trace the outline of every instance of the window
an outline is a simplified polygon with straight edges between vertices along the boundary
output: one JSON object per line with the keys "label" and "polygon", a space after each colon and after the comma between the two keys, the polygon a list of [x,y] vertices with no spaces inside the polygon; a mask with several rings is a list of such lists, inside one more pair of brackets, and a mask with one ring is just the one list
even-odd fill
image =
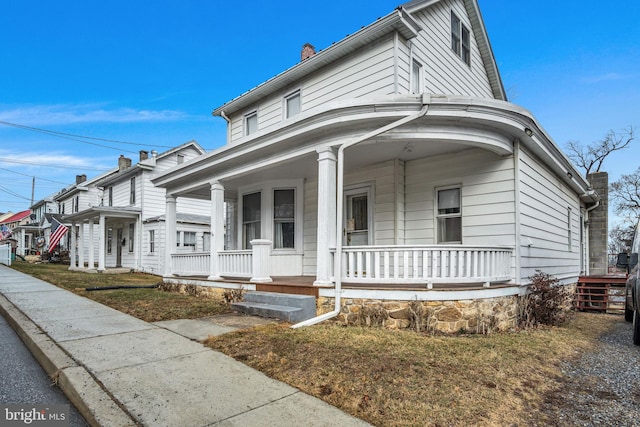
{"label": "window", "polygon": [[257,131],[258,125],[258,121],[257,112],[253,112],[246,115],[245,114],[244,120],[245,136],[247,136]]}
{"label": "window", "polygon": [[467,65],[471,65],[470,58],[470,32],[469,30],[452,11],[451,14],[451,47],[454,53],[464,61]]}
{"label": "window", "polygon": [[78,212],[79,210],[79,196],[77,195],[72,201],[72,211],[74,212]]}
{"label": "window", "polygon": [[422,64],[415,60],[412,61],[411,82],[411,93],[418,94],[422,93]]}
{"label": "window", "polygon": [[155,253],[155,230],[149,230],[149,252],[151,253]]}
{"label": "window", "polygon": [[113,206],[113,187],[109,187],[108,190],[108,206]]}
{"label": "window", "polygon": [[285,100],[285,118],[289,118],[300,113],[301,109],[301,101],[300,90],[297,91],[285,96],[284,102]]}
{"label": "window", "polygon": [[285,190],[274,190],[274,249],[291,249],[295,248],[295,189],[287,189]]}
{"label": "window", "polygon": [[570,207],[568,207],[567,210],[567,226],[568,246],[568,250],[572,252],[572,238],[571,217],[571,211],[572,211]]}
{"label": "window", "polygon": [[108,228],[107,233],[107,253],[110,254],[112,253],[113,235],[113,230],[112,228]]}
{"label": "window", "polygon": [[128,249],[130,253],[134,252],[134,229],[135,225],[132,223],[130,224],[129,225],[129,247]]}
{"label": "window", "polygon": [[437,190],[437,238],[438,243],[462,243],[461,208],[461,194],[460,187],[455,187]]}
{"label": "window", "polygon": [[195,248],[196,244],[196,233],[194,232],[189,232],[185,231],[183,234],[183,246],[186,247],[191,247]]}
{"label": "window", "polygon": [[130,204],[133,205],[134,205],[136,201],[135,198],[135,184],[136,184],[135,180],[135,176],[130,179]]}
{"label": "window", "polygon": [[257,192],[255,193],[243,195],[242,221],[243,248],[246,249],[252,248],[250,242],[255,239],[259,239],[261,236],[261,192]]}

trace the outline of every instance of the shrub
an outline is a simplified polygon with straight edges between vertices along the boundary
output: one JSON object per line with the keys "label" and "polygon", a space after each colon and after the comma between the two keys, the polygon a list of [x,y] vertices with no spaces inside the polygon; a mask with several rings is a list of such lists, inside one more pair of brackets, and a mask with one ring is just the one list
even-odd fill
{"label": "shrub", "polygon": [[535,327],[539,325],[549,325],[554,326],[568,321],[572,314],[571,307],[572,294],[565,287],[561,285],[558,279],[537,269],[536,273],[530,277],[531,283],[528,294],[522,297],[519,306],[518,320],[520,327],[525,328]]}

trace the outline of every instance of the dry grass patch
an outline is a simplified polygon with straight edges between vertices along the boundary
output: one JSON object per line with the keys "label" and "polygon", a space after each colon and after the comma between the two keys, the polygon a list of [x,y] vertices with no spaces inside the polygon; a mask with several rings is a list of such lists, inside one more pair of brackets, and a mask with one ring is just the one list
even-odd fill
{"label": "dry grass patch", "polygon": [[157,289],[149,289],[145,288],[120,290],[86,291],[86,288],[124,285],[129,286],[145,286],[158,284],[162,279],[157,276],[140,273],[114,274],[94,274],[68,270],[68,265],[47,263],[37,264],[31,264],[19,261],[12,263],[12,268],[83,296],[148,322],[166,320],[200,318],[229,312],[229,308],[223,301],[214,299],[198,298],[194,296],[167,292]]}
{"label": "dry grass patch", "polygon": [[545,394],[559,388],[563,379],[559,366],[560,362],[574,357],[586,349],[620,318],[616,317],[580,313],[566,326],[504,334],[457,336],[431,336],[405,331],[392,331],[375,328],[346,328],[331,323],[293,330],[281,325],[269,325],[208,339],[206,344],[299,389],[378,426],[443,425],[545,425],[548,421],[543,408]]}

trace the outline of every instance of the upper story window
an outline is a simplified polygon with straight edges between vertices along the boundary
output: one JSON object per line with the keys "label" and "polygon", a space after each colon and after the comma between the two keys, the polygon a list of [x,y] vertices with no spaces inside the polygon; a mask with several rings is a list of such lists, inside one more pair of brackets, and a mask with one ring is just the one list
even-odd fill
{"label": "upper story window", "polygon": [[451,14],[451,47],[455,54],[461,58],[467,65],[471,66],[470,53],[470,31],[452,11]]}
{"label": "upper story window", "polygon": [[78,212],[79,210],[79,197],[77,194],[74,199],[72,201],[72,211],[74,212]]}
{"label": "upper story window", "polygon": [[113,188],[111,185],[108,189],[108,206],[113,206]]}
{"label": "upper story window", "polygon": [[258,118],[257,111],[254,111],[244,116],[244,132],[245,136],[247,136],[257,131],[258,129]]}
{"label": "upper story window", "polygon": [[411,78],[411,94],[418,94],[422,93],[422,85],[423,77],[422,64],[415,59],[412,61]]}
{"label": "upper story window", "polygon": [[462,237],[461,188],[459,187],[449,187],[436,190],[437,196],[437,238],[438,243],[462,243]]}
{"label": "upper story window", "polygon": [[136,203],[136,199],[135,195],[136,187],[135,189],[136,183],[135,176],[130,179],[130,204],[133,205]]}
{"label": "upper story window", "polygon": [[301,95],[299,90],[298,90],[284,97],[285,118],[289,118],[298,114],[301,112]]}

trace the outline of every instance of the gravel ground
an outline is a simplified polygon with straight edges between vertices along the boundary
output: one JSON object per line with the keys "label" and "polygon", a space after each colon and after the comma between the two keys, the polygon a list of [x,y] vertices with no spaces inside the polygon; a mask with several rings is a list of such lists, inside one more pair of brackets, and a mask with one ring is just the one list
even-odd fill
{"label": "gravel ground", "polygon": [[567,380],[562,389],[547,398],[545,413],[559,426],[640,426],[640,346],[632,345],[632,330],[631,323],[625,322],[622,316],[616,316],[616,321],[612,330],[604,335],[594,349],[586,353],[577,361],[565,364],[562,368]]}

